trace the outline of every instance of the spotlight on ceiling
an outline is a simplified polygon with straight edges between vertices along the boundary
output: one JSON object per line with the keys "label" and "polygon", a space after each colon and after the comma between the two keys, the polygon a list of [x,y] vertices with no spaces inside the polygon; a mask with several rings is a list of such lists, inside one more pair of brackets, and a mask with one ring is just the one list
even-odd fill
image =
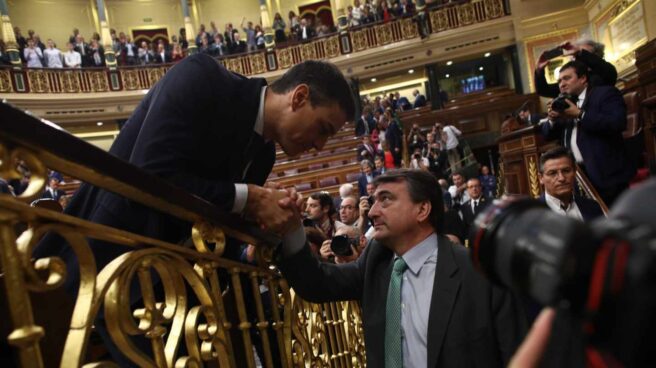
{"label": "spotlight on ceiling", "polygon": [[449,66],[453,64],[453,61],[447,61],[446,65]]}
{"label": "spotlight on ceiling", "polygon": [[414,69],[409,69],[408,72],[409,74],[413,74],[414,73]]}
{"label": "spotlight on ceiling", "polygon": [[375,78],[371,78],[371,82],[375,82],[378,80]]}
{"label": "spotlight on ceiling", "polygon": [[488,57],[492,55],[491,54],[490,52],[486,52],[484,55],[484,57]]}

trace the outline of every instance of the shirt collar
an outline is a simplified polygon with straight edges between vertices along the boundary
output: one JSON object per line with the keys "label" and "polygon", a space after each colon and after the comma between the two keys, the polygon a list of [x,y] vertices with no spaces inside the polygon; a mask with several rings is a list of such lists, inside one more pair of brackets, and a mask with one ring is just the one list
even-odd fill
{"label": "shirt collar", "polygon": [[587,86],[581,93],[578,97],[578,100],[581,104],[585,99],[586,94],[587,90]]}
{"label": "shirt collar", "polygon": [[267,86],[263,86],[261,90],[260,101],[257,115],[255,123],[253,130],[258,134],[263,137],[263,129],[264,121],[263,123],[264,113],[264,106]]}
{"label": "shirt collar", "polygon": [[[546,192],[545,193],[545,200],[548,206],[552,208],[557,210],[562,208],[563,203],[562,201]],[[570,204],[567,208],[569,209],[574,203],[572,197],[572,202],[570,202]]]}
{"label": "shirt collar", "polygon": [[422,267],[431,256],[437,253],[437,235],[433,232],[432,234],[405,253],[402,258],[408,266],[408,269],[415,275],[419,274]]}

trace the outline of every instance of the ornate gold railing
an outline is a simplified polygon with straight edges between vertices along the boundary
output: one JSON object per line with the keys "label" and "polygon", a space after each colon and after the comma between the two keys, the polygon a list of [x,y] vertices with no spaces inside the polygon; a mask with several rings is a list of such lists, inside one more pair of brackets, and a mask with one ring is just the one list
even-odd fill
{"label": "ornate gold railing", "polygon": [[[258,358],[265,367],[346,366],[364,366],[363,338],[359,307],[354,301],[314,305],[297,298],[277,271],[268,266],[278,239],[252,225],[222,212],[213,205],[6,104],[0,102],[0,177],[7,179],[20,177],[15,165],[19,161],[31,170],[31,180],[25,192],[18,197],[0,194],[0,280],[3,286],[0,305],[8,310],[0,323],[0,331],[5,331],[0,344],[8,343],[15,353],[16,364],[24,367],[59,366],[116,366],[111,362],[100,361],[95,351],[104,345],[91,342],[96,318],[102,313],[111,342],[134,364],[146,367],[193,367],[207,365],[226,367],[255,367],[254,345],[259,346]],[[47,177],[47,168],[54,169],[190,223],[188,247],[101,225],[28,204],[42,193]],[[70,310],[58,309],[44,321],[43,314],[69,297],[61,288],[71,271],[60,257],[35,258],[34,248],[46,233],[55,233],[64,238],[77,258],[80,284]],[[221,256],[232,243],[226,244],[226,235],[257,246],[258,266],[244,264]],[[90,238],[132,248],[99,269],[89,245]],[[131,305],[130,290],[138,283],[142,305]],[[142,351],[134,341],[137,336],[145,338],[151,350]],[[268,295],[261,293],[261,288],[268,290]]]}
{"label": "ornate gold railing", "polygon": [[[219,59],[226,68],[244,75],[254,75],[286,69],[305,60],[327,59],[372,49],[419,37],[418,22],[425,22],[427,31],[434,34],[496,19],[509,14],[504,4],[504,0],[466,0],[435,7],[427,11],[427,17],[411,17],[401,18],[388,22],[380,22],[317,38],[309,42],[277,47],[269,50],[227,57]],[[172,65],[158,65],[137,67],[121,67],[117,69],[95,68],[86,68],[82,70],[9,68],[0,68],[0,93],[71,93],[127,91],[148,89],[161,78]]]}

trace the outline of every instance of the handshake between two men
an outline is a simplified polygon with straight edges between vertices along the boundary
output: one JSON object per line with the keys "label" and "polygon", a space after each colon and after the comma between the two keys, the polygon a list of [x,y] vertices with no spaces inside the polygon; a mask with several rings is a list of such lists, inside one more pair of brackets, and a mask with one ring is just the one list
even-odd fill
{"label": "handshake between two men", "polygon": [[263,230],[272,232],[282,237],[301,226],[302,222],[301,214],[303,197],[293,187],[284,189],[278,183],[268,182],[262,187],[250,184],[248,186],[248,196],[245,208],[245,213],[247,218],[258,223]]}

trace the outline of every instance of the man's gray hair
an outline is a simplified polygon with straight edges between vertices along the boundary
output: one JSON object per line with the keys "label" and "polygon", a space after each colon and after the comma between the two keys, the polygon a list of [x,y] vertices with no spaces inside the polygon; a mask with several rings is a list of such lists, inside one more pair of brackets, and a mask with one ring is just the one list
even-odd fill
{"label": "man's gray hair", "polygon": [[575,45],[579,46],[584,45],[591,47],[593,51],[591,52],[593,53],[601,58],[603,58],[604,57],[605,45],[602,43],[597,42],[587,37],[586,37],[578,39],[575,43]]}
{"label": "man's gray hair", "polygon": [[352,194],[354,187],[351,183],[347,183],[342,185],[339,187],[339,193],[341,198],[344,198]]}

